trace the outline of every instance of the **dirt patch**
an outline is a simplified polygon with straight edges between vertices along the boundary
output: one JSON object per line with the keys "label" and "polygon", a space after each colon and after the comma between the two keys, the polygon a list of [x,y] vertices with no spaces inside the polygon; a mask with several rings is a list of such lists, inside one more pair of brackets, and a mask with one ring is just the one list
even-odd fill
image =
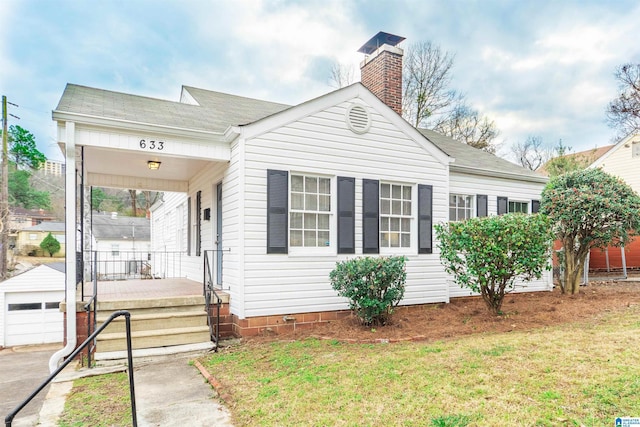
{"label": "dirt patch", "polygon": [[390,324],[374,328],[362,326],[354,316],[308,329],[274,336],[254,337],[251,341],[298,339],[309,337],[317,337],[348,342],[363,342],[417,340],[435,340],[478,333],[520,331],[585,320],[616,310],[621,310],[633,305],[640,304],[640,281],[617,281],[609,280],[590,283],[580,289],[580,293],[576,295],[561,294],[558,288],[550,292],[539,292],[510,294],[506,296],[502,308],[503,314],[499,316],[490,314],[481,298],[477,297],[454,298],[449,304],[442,303],[409,307],[398,307]]}

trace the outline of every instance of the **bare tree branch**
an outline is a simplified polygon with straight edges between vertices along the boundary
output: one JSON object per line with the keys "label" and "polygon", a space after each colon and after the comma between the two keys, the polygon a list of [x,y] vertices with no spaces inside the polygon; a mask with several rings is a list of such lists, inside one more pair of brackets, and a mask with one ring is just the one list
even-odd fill
{"label": "bare tree branch", "polygon": [[354,66],[339,63],[335,62],[332,67],[330,73],[329,81],[329,85],[337,89],[348,86],[353,83],[355,79],[354,77],[355,73],[353,67]]}
{"label": "bare tree branch", "polygon": [[437,116],[450,113],[454,105],[463,97],[455,91],[449,88],[451,81],[451,72],[455,56],[442,51],[440,47],[429,42],[421,42],[412,45],[406,50],[403,65],[403,115],[407,121],[416,127],[433,127],[433,123]]}
{"label": "bare tree branch", "polygon": [[640,132],[640,64],[633,64],[629,63],[621,66],[617,69],[614,75],[618,82],[620,93],[617,98],[611,101],[607,108],[607,120],[609,125],[618,130],[618,139],[623,138],[630,134]]}
{"label": "bare tree branch", "polygon": [[520,165],[530,170],[535,171],[550,159],[553,155],[553,149],[545,147],[543,143],[543,139],[539,136],[535,136],[529,135],[524,142],[517,142],[511,146],[511,150]]}
{"label": "bare tree branch", "polygon": [[460,105],[454,109],[451,115],[437,124],[434,130],[461,142],[474,147],[491,153],[495,153],[496,149],[494,142],[499,133],[494,121],[489,120],[486,116],[482,116],[476,111],[465,105]]}

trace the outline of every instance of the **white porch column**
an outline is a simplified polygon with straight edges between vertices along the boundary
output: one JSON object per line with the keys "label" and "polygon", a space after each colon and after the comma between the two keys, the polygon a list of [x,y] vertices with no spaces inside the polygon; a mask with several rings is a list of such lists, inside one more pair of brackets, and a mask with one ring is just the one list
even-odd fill
{"label": "white porch column", "polygon": [[49,361],[49,368],[51,373],[57,369],[60,361],[66,356],[72,353],[77,344],[76,331],[76,260],[78,247],[76,227],[77,210],[76,161],[75,132],[75,122],[65,122],[65,133],[66,137],[65,148],[66,171],[65,178],[65,232],[66,254],[65,258],[66,268],[66,346],[52,355]]}

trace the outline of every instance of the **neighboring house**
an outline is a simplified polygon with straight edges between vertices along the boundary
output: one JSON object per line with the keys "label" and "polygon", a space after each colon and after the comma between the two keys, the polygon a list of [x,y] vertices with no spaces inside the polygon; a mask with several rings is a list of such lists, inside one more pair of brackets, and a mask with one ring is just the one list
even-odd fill
{"label": "neighboring house", "polygon": [[[360,49],[367,55],[362,67],[362,81],[294,106],[290,106],[184,86],[179,103],[68,84],[52,117],[57,121],[59,141],[64,144],[68,163],[82,162],[86,185],[165,191],[165,199],[152,208],[152,250],[183,251],[182,276],[202,282],[204,257],[210,257],[215,285],[229,293],[235,333],[242,335],[258,334],[260,321],[307,312],[326,318],[349,306],[330,286],[329,275],[336,262],[357,256],[406,255],[406,290],[402,305],[448,302],[451,297],[470,294],[451,282],[440,261],[433,229],[435,223],[510,212],[536,213],[547,178],[431,131],[415,129],[400,116],[402,51],[395,45],[403,39],[381,33]],[[517,290],[552,290],[550,274]],[[81,198],[75,186],[67,184],[67,193]],[[67,276],[67,290],[76,289],[73,277]],[[68,212],[68,222],[74,224],[75,212]]]}
{"label": "neighboring house", "polygon": [[16,248],[17,231],[27,227],[34,226],[46,221],[53,221],[56,219],[53,214],[42,209],[27,209],[19,207],[10,208],[9,227],[9,239],[10,247]]}
{"label": "neighboring house", "polygon": [[132,217],[120,216],[115,213],[105,214],[94,213],[91,218],[91,229],[92,251],[96,251],[97,261],[101,264],[99,270],[102,275],[101,279],[107,279],[122,278],[127,275],[136,275],[140,273],[142,263],[149,262],[147,255],[150,250],[150,226],[149,219],[142,217]]}
{"label": "neighboring house", "polygon": [[59,309],[60,302],[65,299],[65,282],[64,263],[53,263],[38,266],[0,283],[0,348],[12,346],[63,342],[63,314]]}
{"label": "neighboring house", "polygon": [[28,256],[49,256],[49,254],[44,252],[39,245],[50,232],[60,243],[60,250],[53,255],[53,257],[65,257],[65,223],[61,222],[47,221],[34,226],[28,227],[18,231],[15,250],[19,255]]}
{"label": "neighboring house", "polygon": [[[615,146],[613,145],[605,145],[607,146],[600,147],[560,156],[560,158],[567,158],[575,161],[575,164],[585,168],[605,155]],[[550,163],[555,160],[553,158],[536,170],[536,172],[546,176],[550,175],[548,170]]]}
{"label": "neighboring house", "polygon": [[[638,193],[640,194],[640,134],[635,134],[623,139],[597,158],[588,166],[591,168],[599,168],[608,173],[622,179]],[[590,268],[600,270],[612,268],[621,268],[623,264],[622,253],[619,248],[608,248],[605,252],[597,249],[591,251]],[[640,239],[637,238],[625,248],[625,261],[627,268],[640,268]]]}

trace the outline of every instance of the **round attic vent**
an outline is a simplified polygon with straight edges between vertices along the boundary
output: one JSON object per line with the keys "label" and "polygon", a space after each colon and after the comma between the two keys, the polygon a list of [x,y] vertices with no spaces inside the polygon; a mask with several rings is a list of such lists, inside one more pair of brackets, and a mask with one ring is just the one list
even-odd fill
{"label": "round attic vent", "polygon": [[369,113],[367,109],[363,106],[358,104],[354,104],[349,107],[346,113],[346,122],[350,130],[357,134],[361,134],[366,133],[369,129],[371,125],[371,118]]}

